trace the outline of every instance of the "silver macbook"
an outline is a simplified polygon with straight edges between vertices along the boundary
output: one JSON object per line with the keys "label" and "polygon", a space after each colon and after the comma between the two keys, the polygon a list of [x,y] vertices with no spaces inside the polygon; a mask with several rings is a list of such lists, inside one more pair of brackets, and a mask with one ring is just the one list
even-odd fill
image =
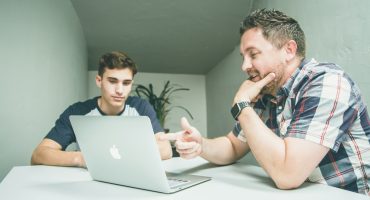
{"label": "silver macbook", "polygon": [[145,116],[132,117],[114,116],[70,116],[70,120],[78,143],[85,160],[88,170],[93,179],[99,181],[122,185],[137,188],[165,193],[172,193],[189,187],[210,180],[210,177],[168,173],[165,172],[161,159],[159,151],[149,118]]}

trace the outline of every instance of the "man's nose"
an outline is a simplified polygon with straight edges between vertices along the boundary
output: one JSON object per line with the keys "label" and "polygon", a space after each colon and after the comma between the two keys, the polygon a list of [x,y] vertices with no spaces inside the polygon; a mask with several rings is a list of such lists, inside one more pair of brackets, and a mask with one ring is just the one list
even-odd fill
{"label": "man's nose", "polygon": [[242,67],[242,71],[246,72],[252,68],[252,63],[251,65],[250,59],[246,58],[244,58],[242,64],[241,69]]}
{"label": "man's nose", "polygon": [[122,84],[117,84],[115,91],[117,94],[122,94],[124,89],[124,88]]}

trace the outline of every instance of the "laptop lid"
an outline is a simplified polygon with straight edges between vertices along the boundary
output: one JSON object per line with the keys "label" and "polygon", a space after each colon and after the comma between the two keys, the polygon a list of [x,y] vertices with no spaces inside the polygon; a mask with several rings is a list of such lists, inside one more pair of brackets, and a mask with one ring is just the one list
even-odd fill
{"label": "laptop lid", "polygon": [[[154,191],[166,193],[170,193],[210,180],[210,178],[201,176],[185,175],[183,184],[173,188],[169,184],[161,159],[160,154],[152,128],[152,126],[149,118],[145,116],[137,116],[133,117],[121,116],[70,116],[70,120],[89,172],[94,180]],[[174,179],[180,179],[184,176],[176,174]]]}

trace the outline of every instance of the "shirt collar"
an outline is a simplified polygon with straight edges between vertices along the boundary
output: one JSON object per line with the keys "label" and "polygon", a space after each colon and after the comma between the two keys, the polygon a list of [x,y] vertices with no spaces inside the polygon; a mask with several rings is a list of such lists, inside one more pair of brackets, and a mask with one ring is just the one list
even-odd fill
{"label": "shirt collar", "polygon": [[289,93],[292,89],[292,88],[294,81],[302,69],[309,61],[308,59],[303,59],[300,65],[294,72],[286,82],[278,91],[276,96],[276,100],[279,104],[283,103],[281,101],[287,98],[289,94]]}

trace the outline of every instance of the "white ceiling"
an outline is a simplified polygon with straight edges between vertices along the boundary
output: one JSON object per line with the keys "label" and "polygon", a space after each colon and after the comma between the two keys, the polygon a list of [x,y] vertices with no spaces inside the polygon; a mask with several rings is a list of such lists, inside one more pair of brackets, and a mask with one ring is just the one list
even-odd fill
{"label": "white ceiling", "polygon": [[103,0],[71,0],[81,22],[87,42],[89,57],[89,70],[97,70],[97,59],[104,53],[116,50],[122,50],[129,54],[138,64],[140,72],[174,73],[185,74],[205,74],[229,53],[233,50],[239,41],[239,24],[251,9],[253,0]]}

